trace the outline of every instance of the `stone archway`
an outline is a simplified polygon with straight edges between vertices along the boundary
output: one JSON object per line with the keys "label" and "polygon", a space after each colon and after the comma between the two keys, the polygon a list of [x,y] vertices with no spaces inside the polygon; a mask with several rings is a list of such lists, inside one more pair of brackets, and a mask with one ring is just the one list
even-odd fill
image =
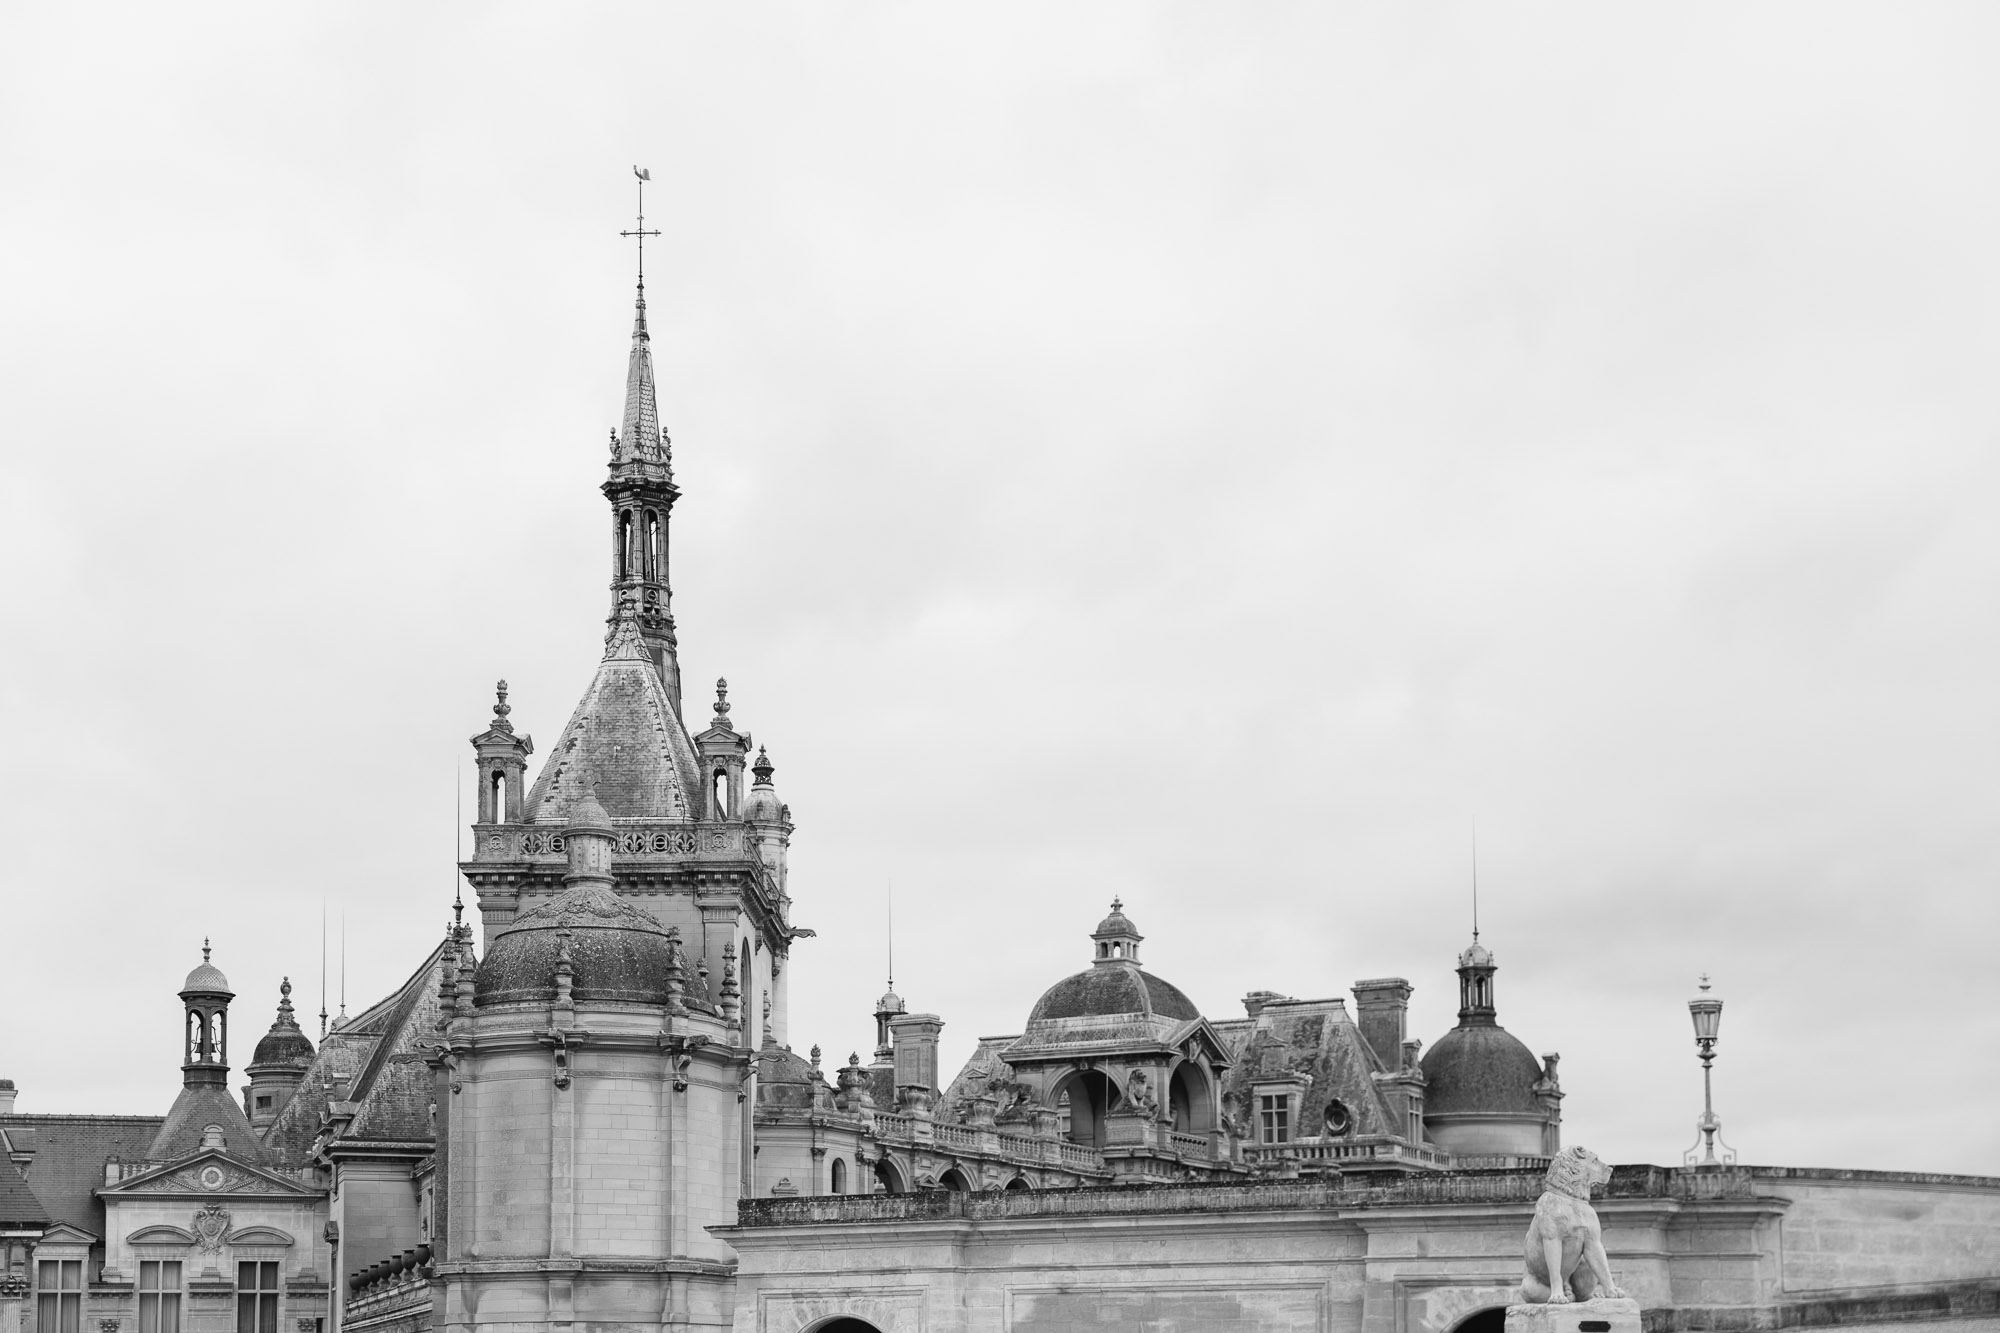
{"label": "stone archway", "polygon": [[806,1333],[883,1333],[877,1326],[864,1320],[849,1316],[838,1316],[829,1321],[814,1325]]}
{"label": "stone archway", "polygon": [[1505,1333],[1505,1307],[1494,1306],[1478,1310],[1468,1315],[1452,1326],[1450,1333]]}
{"label": "stone archway", "polygon": [[1123,1099],[1115,1082],[1099,1069],[1072,1071],[1056,1085],[1051,1103],[1068,1111],[1068,1141],[1101,1150],[1105,1145],[1105,1115],[1119,1105]]}

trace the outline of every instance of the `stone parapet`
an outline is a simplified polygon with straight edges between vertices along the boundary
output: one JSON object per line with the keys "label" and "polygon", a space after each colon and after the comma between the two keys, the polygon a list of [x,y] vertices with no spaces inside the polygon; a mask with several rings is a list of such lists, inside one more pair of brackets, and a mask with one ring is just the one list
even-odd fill
{"label": "stone parapet", "polygon": [[[1384,1181],[1381,1177],[1304,1177],[1294,1180],[1089,1187],[1061,1190],[961,1192],[784,1199],[743,1199],[738,1204],[738,1226],[749,1227],[958,1218],[979,1219],[1068,1215],[1318,1209],[1352,1210],[1416,1205],[1533,1204],[1545,1189],[1544,1175],[1534,1172],[1439,1173]],[[1599,1199],[1748,1200],[1755,1197],[1753,1178],[1742,1168],[1715,1170],[1635,1166],[1617,1168]]]}

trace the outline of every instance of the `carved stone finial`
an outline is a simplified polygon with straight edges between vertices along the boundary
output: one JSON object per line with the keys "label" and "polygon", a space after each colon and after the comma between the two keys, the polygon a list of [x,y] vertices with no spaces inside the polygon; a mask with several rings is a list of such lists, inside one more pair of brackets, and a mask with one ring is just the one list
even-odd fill
{"label": "carved stone finial", "polygon": [[822,1060],[822,1049],[818,1044],[814,1044],[811,1048],[810,1053],[810,1065],[815,1070],[820,1069]]}
{"label": "carved stone finial", "polygon": [[1599,1221],[1589,1201],[1591,1188],[1610,1182],[1611,1168],[1589,1150],[1574,1144],[1553,1158],[1524,1243],[1525,1272],[1519,1296],[1526,1305],[1556,1305],[1595,1300],[1624,1300],[1625,1292],[1613,1281],[1605,1254]]}
{"label": "carved stone finial", "polygon": [[768,757],[765,747],[760,745],[757,757],[752,766],[752,771],[758,784],[768,784],[775,770]]}
{"label": "carved stone finial", "polygon": [[204,965],[210,962],[211,948],[209,937],[205,937],[202,948]]}

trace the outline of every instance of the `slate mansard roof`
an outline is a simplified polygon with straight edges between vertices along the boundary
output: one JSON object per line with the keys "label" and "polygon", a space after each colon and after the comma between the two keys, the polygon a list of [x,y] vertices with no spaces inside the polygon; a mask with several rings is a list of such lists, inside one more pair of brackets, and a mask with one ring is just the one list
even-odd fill
{"label": "slate mansard roof", "polygon": [[[165,1122],[160,1116],[8,1114],[0,1117],[0,1130],[13,1150],[24,1151],[32,1145],[33,1157],[19,1177],[39,1202],[49,1220],[70,1224],[100,1237],[104,1236],[104,1208],[94,1192],[103,1182],[105,1161],[115,1158],[126,1161],[145,1161],[151,1144]],[[0,1195],[12,1193],[0,1185]]]}

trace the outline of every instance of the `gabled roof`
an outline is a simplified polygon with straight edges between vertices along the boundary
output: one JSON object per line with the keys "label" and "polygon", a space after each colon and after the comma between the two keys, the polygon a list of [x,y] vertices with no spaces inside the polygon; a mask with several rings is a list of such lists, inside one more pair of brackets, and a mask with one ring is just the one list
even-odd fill
{"label": "gabled roof", "polygon": [[698,819],[700,772],[692,742],[630,614],[621,614],[615,621],[599,668],[540,772],[526,802],[525,817],[531,821],[562,822],[571,802],[592,785],[606,812],[614,819]]}
{"label": "gabled roof", "polygon": [[230,1154],[244,1161],[263,1164],[268,1158],[240,1105],[225,1085],[184,1085],[144,1156],[148,1160],[167,1162],[188,1156],[200,1149],[205,1132],[211,1126],[219,1127]]}
{"label": "gabled roof", "polygon": [[149,1147],[165,1120],[158,1116],[15,1115],[0,1116],[0,1132],[12,1136],[20,1129],[33,1130],[34,1158],[20,1174],[53,1221],[67,1223],[95,1235],[103,1235],[103,1205],[94,1192],[103,1183],[105,1162],[114,1158],[129,1161],[146,1160]]}
{"label": "gabled roof", "polygon": [[427,1046],[437,1040],[438,995],[449,938],[439,943],[399,988],[335,1031],[329,1033],[297,1089],[264,1135],[264,1145],[276,1163],[293,1168],[305,1164],[331,1107],[330,1091],[356,1107],[340,1139],[346,1143],[427,1141],[433,1137],[429,1111],[432,1089],[431,1074],[421,1058]]}

